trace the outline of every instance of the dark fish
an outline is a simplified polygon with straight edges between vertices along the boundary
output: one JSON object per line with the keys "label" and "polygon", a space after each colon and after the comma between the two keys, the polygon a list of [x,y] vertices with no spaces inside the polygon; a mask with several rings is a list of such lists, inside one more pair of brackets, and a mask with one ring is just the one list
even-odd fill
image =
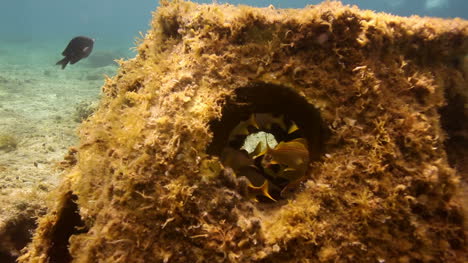
{"label": "dark fish", "polygon": [[93,48],[94,40],[88,37],[83,36],[79,36],[72,39],[62,53],[62,55],[66,57],[57,62],[56,65],[61,65],[63,70],[68,63],[74,64],[80,60],[89,56]]}
{"label": "dark fish", "polygon": [[225,147],[221,155],[221,159],[224,165],[228,167],[231,167],[234,171],[238,172],[237,171],[242,168],[253,164],[253,160],[250,158],[248,153],[244,150],[237,150],[233,148],[229,147]]}

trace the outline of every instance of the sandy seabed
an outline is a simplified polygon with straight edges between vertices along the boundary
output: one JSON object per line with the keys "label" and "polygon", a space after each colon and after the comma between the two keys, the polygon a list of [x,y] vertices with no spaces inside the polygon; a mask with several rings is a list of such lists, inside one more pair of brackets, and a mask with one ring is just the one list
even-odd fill
{"label": "sandy seabed", "polygon": [[28,232],[35,223],[35,217],[46,211],[46,195],[59,183],[61,172],[58,163],[62,161],[69,148],[77,143],[77,129],[83,109],[98,101],[105,75],[113,75],[118,65],[94,65],[85,60],[62,70],[54,63],[61,58],[60,49],[46,48],[36,48],[23,44],[3,43],[0,47],[0,254],[18,251],[22,246],[12,241],[10,229],[19,224],[24,224],[25,238],[27,238]]}

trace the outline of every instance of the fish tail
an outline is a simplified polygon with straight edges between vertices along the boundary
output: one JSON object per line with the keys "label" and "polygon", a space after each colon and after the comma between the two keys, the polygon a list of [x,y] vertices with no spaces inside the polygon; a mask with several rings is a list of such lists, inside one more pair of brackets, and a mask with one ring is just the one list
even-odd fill
{"label": "fish tail", "polygon": [[56,63],[56,65],[61,65],[62,69],[64,69],[69,62],[70,61],[66,58],[68,57],[66,57]]}

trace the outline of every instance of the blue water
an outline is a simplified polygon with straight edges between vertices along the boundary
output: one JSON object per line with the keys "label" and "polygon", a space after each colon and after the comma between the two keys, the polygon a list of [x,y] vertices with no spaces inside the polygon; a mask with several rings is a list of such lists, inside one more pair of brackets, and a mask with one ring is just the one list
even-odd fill
{"label": "blue water", "polygon": [[[0,13],[0,40],[41,43],[58,41],[64,42],[76,35],[87,35],[97,39],[96,44],[103,46],[113,46],[128,47],[133,46],[134,38],[138,36],[140,32],[148,31],[152,11],[159,5],[157,0],[46,0],[1,0]],[[344,4],[356,5],[363,9],[368,9],[406,16],[416,14],[421,16],[456,17],[468,18],[468,0],[343,0]],[[218,3],[243,4],[257,6],[267,6],[271,4],[278,8],[301,8],[309,4],[316,4],[322,1],[311,0],[229,0],[219,0]],[[194,2],[205,3],[211,3],[213,0],[202,0]]]}

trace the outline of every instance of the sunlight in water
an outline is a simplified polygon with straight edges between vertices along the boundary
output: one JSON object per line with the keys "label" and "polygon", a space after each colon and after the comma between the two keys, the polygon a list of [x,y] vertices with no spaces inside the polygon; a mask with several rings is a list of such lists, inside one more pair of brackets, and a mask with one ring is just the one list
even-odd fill
{"label": "sunlight in water", "polygon": [[261,142],[262,147],[261,151],[263,151],[266,149],[267,143],[270,148],[274,148],[278,143],[273,135],[273,134],[268,133],[262,131],[255,133],[251,134],[245,139],[244,144],[241,149],[245,149],[248,153],[252,153],[255,149],[257,145]]}

